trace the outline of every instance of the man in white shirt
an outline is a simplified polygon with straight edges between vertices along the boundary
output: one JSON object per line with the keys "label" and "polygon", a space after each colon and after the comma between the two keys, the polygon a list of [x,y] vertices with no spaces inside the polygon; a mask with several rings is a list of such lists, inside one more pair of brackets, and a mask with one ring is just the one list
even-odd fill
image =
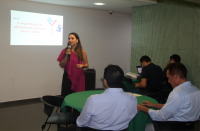
{"label": "man in white shirt", "polygon": [[[185,66],[183,64],[179,63],[173,63],[168,65],[167,74],[168,82],[172,85],[173,89],[174,90],[170,93],[167,101],[166,104],[157,104],[151,103],[147,101],[143,101],[141,105],[137,105],[138,111],[142,111],[147,114],[150,115],[151,119],[157,121],[195,121],[199,119],[200,115],[200,90],[196,87],[192,85],[190,81],[187,81],[187,70]],[[145,106],[156,108],[159,110],[153,110],[146,107]]]}
{"label": "man in white shirt", "polygon": [[104,92],[105,93],[93,95],[88,98],[82,111],[76,122],[78,127],[89,127],[94,129],[109,130],[122,130],[128,128],[129,123],[134,117],[137,113],[137,100],[135,96],[131,93],[125,93],[122,88],[120,88],[123,82],[124,73],[122,69],[119,66],[115,65],[109,65],[105,68],[104,73],[104,78],[103,82],[106,89]]}

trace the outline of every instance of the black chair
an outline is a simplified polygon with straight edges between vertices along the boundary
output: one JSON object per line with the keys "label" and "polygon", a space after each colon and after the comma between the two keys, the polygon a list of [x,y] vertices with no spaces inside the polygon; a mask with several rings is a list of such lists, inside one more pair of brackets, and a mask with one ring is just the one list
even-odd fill
{"label": "black chair", "polygon": [[172,121],[163,121],[165,122],[161,121],[153,121],[153,123],[155,131],[194,131],[194,123],[197,121],[188,122]]}
{"label": "black chair", "polygon": [[165,104],[167,100],[169,95],[173,89],[169,83],[167,83],[163,84],[163,86],[161,87],[161,91],[160,98],[158,101],[159,103],[164,104]]}
{"label": "black chair", "polygon": [[77,131],[77,126],[76,125],[72,125],[69,127],[61,128],[56,131]]}
{"label": "black chair", "polygon": [[[77,131],[113,131],[111,130],[100,130],[87,127],[77,127]],[[128,128],[121,130],[117,130],[120,131],[128,131]]]}
{"label": "black chair", "polygon": [[[60,112],[59,113],[57,112],[60,106],[61,106],[64,99],[64,98],[56,96],[44,96],[40,98],[42,99],[41,100],[44,104],[44,110],[43,108],[44,113],[48,116],[46,121],[42,126],[42,131],[45,129],[46,125],[46,124],[50,124],[47,130],[48,131],[52,123],[53,124],[57,124],[57,128],[59,129],[60,128],[60,124],[67,124],[65,125],[71,124],[75,124],[76,122],[76,120],[79,115],[79,114],[71,112],[68,112],[67,114]],[[58,107],[57,108],[56,112],[52,114],[52,113],[54,109],[54,107]]]}
{"label": "black chair", "polygon": [[105,88],[94,88],[96,89],[92,89],[89,91],[96,90],[105,90]]}
{"label": "black chair", "polygon": [[[100,130],[87,127],[79,127],[75,125],[73,125],[71,126],[66,128],[62,128],[57,131],[113,131],[111,130]],[[128,131],[128,128],[127,128],[123,130],[118,130],[121,131]]]}
{"label": "black chair", "polygon": [[161,91],[161,87],[158,87],[154,88],[139,88],[140,94],[148,96],[158,101],[160,99]]}

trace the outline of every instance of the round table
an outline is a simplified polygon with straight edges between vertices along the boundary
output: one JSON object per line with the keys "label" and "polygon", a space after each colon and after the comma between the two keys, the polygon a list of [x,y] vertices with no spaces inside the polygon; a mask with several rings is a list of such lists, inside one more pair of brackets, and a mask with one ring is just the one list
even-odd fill
{"label": "round table", "polygon": [[[85,91],[81,92],[73,93],[65,97],[65,98],[62,104],[61,108],[62,112],[66,113],[66,106],[72,107],[80,112],[82,111],[82,107],[83,108],[88,97],[95,94],[100,94],[104,92],[104,90],[92,90],[90,91]],[[145,131],[145,129],[146,123],[150,123],[152,122],[150,117],[142,112],[138,112],[137,114],[130,123],[129,126],[129,131]],[[137,101],[139,105],[144,101],[149,101],[153,103],[157,103],[157,101],[152,98],[151,98],[147,96],[141,95],[142,96],[137,96]]]}

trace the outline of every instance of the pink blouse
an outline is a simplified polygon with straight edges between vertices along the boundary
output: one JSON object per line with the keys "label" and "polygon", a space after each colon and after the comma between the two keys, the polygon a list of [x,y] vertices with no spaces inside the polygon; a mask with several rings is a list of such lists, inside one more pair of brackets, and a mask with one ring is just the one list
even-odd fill
{"label": "pink blouse", "polygon": [[[65,64],[64,70],[66,70],[68,74],[68,78],[70,79],[72,83],[71,88],[72,91],[76,92],[85,91],[85,77],[84,70],[82,69],[77,68],[77,64],[82,64],[83,62],[81,60],[79,61],[76,55],[73,51],[71,51],[70,60],[71,61],[67,61],[66,66]],[[58,58],[57,61],[59,61],[59,62],[63,60],[64,59],[63,54],[65,53],[65,49],[63,49]]]}

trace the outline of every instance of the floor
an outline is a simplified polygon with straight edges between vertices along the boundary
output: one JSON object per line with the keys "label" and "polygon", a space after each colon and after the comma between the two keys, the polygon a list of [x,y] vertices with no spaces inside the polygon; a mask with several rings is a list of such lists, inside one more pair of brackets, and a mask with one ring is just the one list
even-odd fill
{"label": "floor", "polygon": [[[41,127],[45,121],[47,117],[44,113],[43,110],[43,103],[35,103],[37,104],[33,104],[18,106],[5,108],[1,108],[0,111],[0,131],[42,131]],[[49,131],[57,131],[57,126],[52,124]],[[45,131],[49,128],[48,127],[47,125],[44,131]]]}
{"label": "floor", "polygon": [[[47,117],[44,113],[43,110],[43,103],[35,103],[37,104],[32,104],[17,106],[5,108],[0,108],[0,131],[42,131],[41,127],[45,121]],[[200,122],[197,122],[195,126],[195,131],[200,131]],[[57,131],[57,126],[52,124],[49,131]],[[49,128],[48,127],[47,125],[44,131],[45,131]],[[64,126],[63,124],[62,126]]]}

